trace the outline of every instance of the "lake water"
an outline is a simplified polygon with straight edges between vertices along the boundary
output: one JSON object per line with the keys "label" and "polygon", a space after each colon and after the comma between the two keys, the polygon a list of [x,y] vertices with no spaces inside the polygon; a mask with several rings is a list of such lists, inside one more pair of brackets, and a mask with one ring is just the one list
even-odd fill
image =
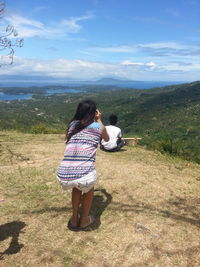
{"label": "lake water", "polygon": [[[124,83],[122,82],[115,85],[122,88],[130,88],[145,89],[149,89],[155,87],[162,87],[162,86],[178,84],[178,81],[177,83],[175,82],[132,82]],[[7,101],[18,100],[31,99],[33,94],[15,94],[11,95],[0,92],[0,101]],[[45,94],[44,95],[44,96],[48,96],[56,94],[73,93],[79,93],[84,91],[73,89],[47,89]],[[110,86],[115,84],[111,84],[107,86]],[[68,86],[72,86],[74,85],[70,85]],[[81,85],[81,84],[79,85],[80,87]],[[76,84],[77,85],[78,87],[78,84]]]}
{"label": "lake water", "polygon": [[11,94],[5,94],[0,92],[0,101],[5,101],[20,100],[30,99],[32,98],[32,94],[15,94],[9,95]]}
{"label": "lake water", "polygon": [[[26,100],[31,99],[33,94],[7,94],[0,92],[0,101],[5,101],[22,100]],[[81,92],[80,90],[70,89],[55,89],[57,90],[52,89],[48,89],[44,95],[47,96],[53,95],[56,94],[73,93],[77,93]]]}

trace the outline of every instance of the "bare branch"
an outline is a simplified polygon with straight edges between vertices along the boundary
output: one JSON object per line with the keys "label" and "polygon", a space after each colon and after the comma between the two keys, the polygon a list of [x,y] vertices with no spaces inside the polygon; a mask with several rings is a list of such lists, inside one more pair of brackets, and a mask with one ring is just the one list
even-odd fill
{"label": "bare branch", "polygon": [[[3,65],[9,65],[13,63],[14,51],[14,47],[22,47],[24,43],[23,40],[24,39],[16,38],[18,35],[18,34],[14,27],[12,25],[8,25],[0,37],[0,67]],[[3,2],[0,2],[0,18],[4,12],[5,8],[5,2],[1,1]]]}
{"label": "bare branch", "polygon": [[5,2],[0,2],[0,16],[1,16],[5,9]]}

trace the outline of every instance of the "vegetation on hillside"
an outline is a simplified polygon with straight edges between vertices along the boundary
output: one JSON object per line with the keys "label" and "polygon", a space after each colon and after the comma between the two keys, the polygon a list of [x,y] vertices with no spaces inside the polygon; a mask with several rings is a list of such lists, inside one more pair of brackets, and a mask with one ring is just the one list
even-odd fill
{"label": "vegetation on hillside", "polygon": [[108,123],[107,119],[110,113],[116,113],[119,118],[119,125],[122,129],[125,136],[139,136],[143,138],[140,144],[145,145],[150,148],[171,154],[180,156],[188,160],[192,160],[200,163],[200,155],[199,151],[200,143],[200,82],[194,82],[194,83],[170,86],[148,90],[121,89],[112,87],[105,90],[106,87],[96,86],[93,92],[91,86],[84,88],[84,92],[76,94],[67,94],[47,96],[36,94],[32,100],[10,101],[0,103],[0,112],[1,116],[0,127],[1,131],[7,129],[35,133],[60,133],[64,131],[67,123],[73,115],[76,105],[80,101],[85,98],[93,98],[98,104],[99,109],[102,110],[104,122]]}

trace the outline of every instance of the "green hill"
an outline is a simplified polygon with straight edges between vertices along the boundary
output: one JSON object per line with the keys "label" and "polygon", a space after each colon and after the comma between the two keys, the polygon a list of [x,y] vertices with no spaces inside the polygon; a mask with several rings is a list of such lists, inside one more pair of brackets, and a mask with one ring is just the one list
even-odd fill
{"label": "green hill", "polygon": [[0,112],[1,116],[0,127],[1,131],[6,129],[37,133],[60,133],[64,131],[67,123],[72,116],[76,105],[81,100],[85,98],[92,98],[98,103],[98,107],[102,111],[104,122],[107,123],[107,118],[112,111],[117,114],[119,118],[119,125],[123,130],[125,136],[139,136],[143,138],[141,145],[145,145],[151,148],[183,157],[185,159],[192,160],[200,163],[199,149],[200,145],[200,82],[194,82],[194,83],[163,87],[146,90],[122,89],[111,87],[106,90],[100,86],[94,86],[95,91],[92,91],[91,86],[85,88],[85,92],[77,94],[73,94],[57,95],[45,97],[40,94],[35,95],[32,100],[15,101],[6,103],[0,102]]}
{"label": "green hill", "polygon": [[120,126],[124,129],[124,133],[130,136],[134,134],[143,137],[143,144],[145,144],[149,147],[157,149],[161,151],[180,156],[186,159],[192,159],[199,163],[200,163],[200,152],[199,154],[200,142],[200,82],[195,83],[173,86],[145,91],[141,93],[137,92],[139,95],[133,93],[129,91],[123,92],[110,92],[110,96],[106,95],[103,101],[100,100],[103,109],[106,105],[106,108],[118,114],[120,118]]}

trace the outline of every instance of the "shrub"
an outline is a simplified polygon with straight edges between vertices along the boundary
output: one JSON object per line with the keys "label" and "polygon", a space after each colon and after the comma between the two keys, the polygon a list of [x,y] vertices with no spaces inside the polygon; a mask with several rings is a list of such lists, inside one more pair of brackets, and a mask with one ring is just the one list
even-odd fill
{"label": "shrub", "polygon": [[170,138],[168,139],[164,139],[157,141],[154,145],[154,149],[158,150],[163,153],[167,153],[173,155],[178,155],[179,153],[179,149],[180,147],[178,141],[175,139]]}
{"label": "shrub", "polygon": [[56,129],[51,128],[44,124],[35,124],[37,125],[33,125],[31,128],[30,132],[34,134],[48,134],[52,133],[56,133],[60,132]]}

